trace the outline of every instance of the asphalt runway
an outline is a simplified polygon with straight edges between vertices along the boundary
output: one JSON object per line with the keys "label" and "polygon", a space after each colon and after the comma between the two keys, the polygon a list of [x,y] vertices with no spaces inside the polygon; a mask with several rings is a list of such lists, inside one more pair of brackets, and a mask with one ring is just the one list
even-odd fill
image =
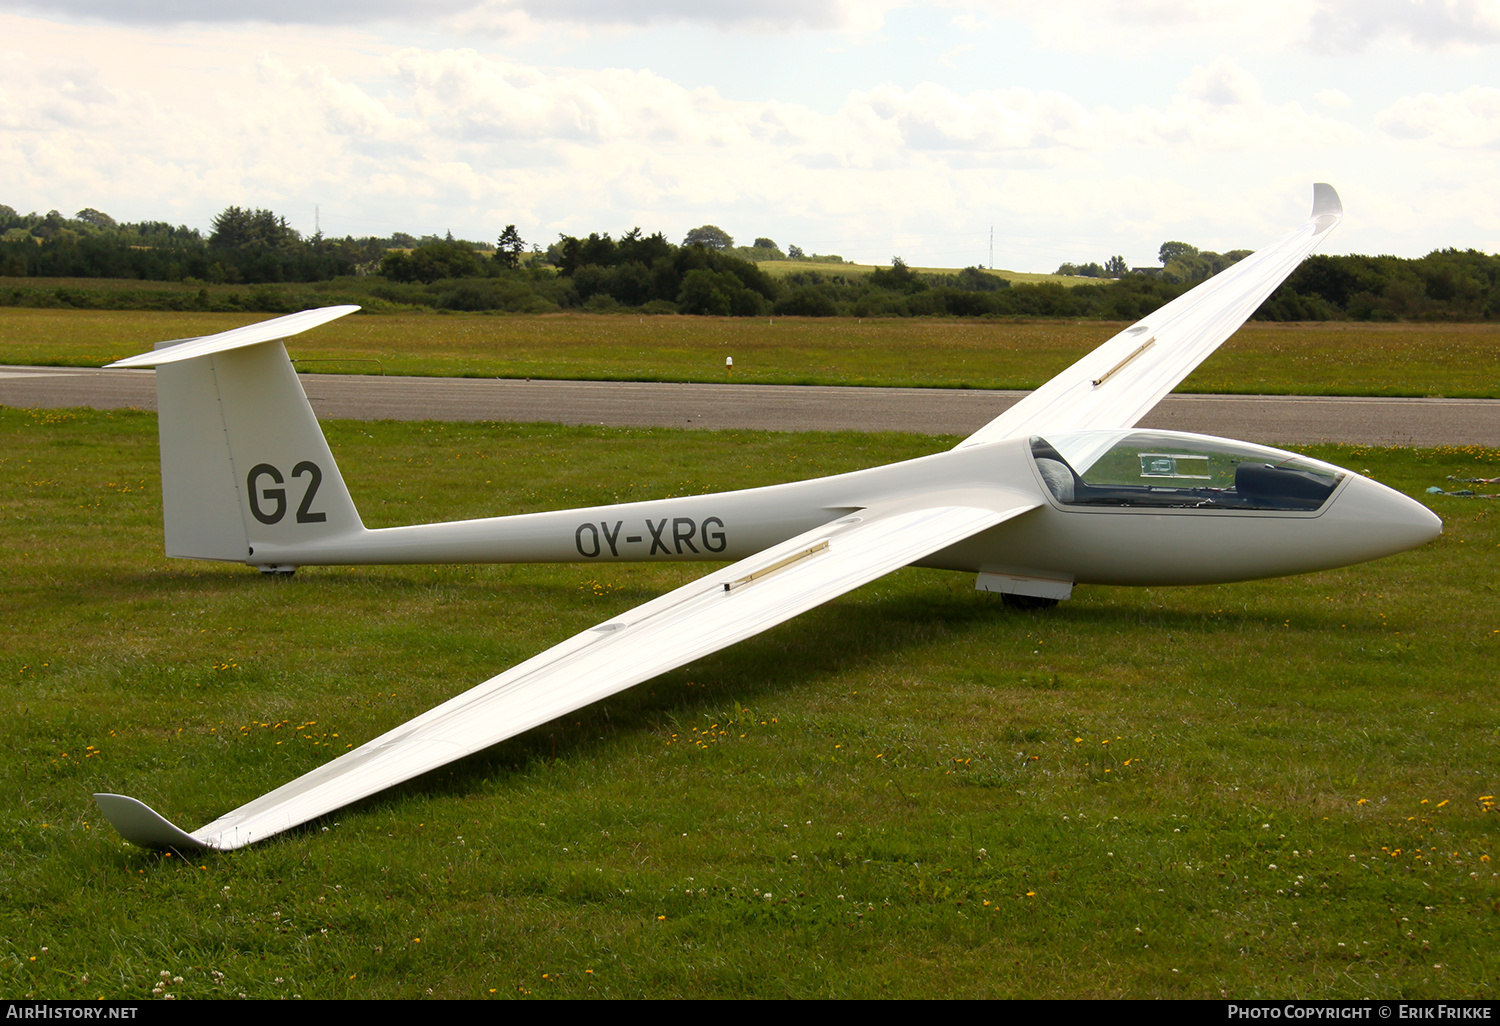
{"label": "asphalt runway", "polygon": [[[1004,411],[1027,393],[1014,391],[488,379],[311,374],[300,377],[316,412],[324,418],[527,422],[706,429],[903,431],[940,435],[967,435]],[[1378,445],[1479,445],[1500,448],[1500,400],[1312,397],[1173,394],[1143,419],[1142,426],[1213,434],[1275,445],[1333,442]],[[0,404],[21,407],[155,408],[154,371],[0,366]]]}

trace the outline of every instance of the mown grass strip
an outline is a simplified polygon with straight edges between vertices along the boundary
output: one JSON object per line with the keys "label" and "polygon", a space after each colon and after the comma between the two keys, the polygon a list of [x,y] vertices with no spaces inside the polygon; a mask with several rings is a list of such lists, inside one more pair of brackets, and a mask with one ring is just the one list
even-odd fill
{"label": "mown grass strip", "polygon": [[[306,369],[351,373],[377,373],[376,359],[387,374],[641,381],[733,381],[755,383],[1034,389],[1123,327],[1100,322],[966,321],[956,319],[736,318],[575,314],[546,315],[394,314],[350,317],[293,340],[292,356],[313,360]],[[1183,393],[1500,397],[1500,325],[1251,324],[1178,388]],[[218,332],[258,319],[258,315],[0,309],[0,363],[96,366],[149,349],[156,341]],[[725,368],[726,356],[734,359],[732,379]]]}

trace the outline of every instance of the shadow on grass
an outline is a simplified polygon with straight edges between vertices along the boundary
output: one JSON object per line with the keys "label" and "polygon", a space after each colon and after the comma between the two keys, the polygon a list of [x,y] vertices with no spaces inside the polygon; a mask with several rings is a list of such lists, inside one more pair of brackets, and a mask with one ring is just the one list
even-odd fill
{"label": "shadow on grass", "polygon": [[[1078,600],[1045,612],[1008,610],[997,598],[969,591],[967,577],[920,570],[904,572],[809,612],[782,625],[330,814],[396,809],[412,799],[451,797],[521,786],[529,773],[559,760],[603,758],[621,739],[706,715],[720,715],[729,702],[752,704],[869,671],[922,648],[1031,650],[1026,636],[1035,631],[1111,639],[1195,638],[1212,645],[1215,638],[1261,634],[1282,623],[1281,608],[1271,596],[1239,595],[1236,607],[1214,611],[1213,604],[1174,597],[1174,591],[1089,590]],[[443,643],[469,647],[468,660],[484,655],[494,634],[485,612],[500,607],[558,612],[558,636],[539,642],[532,651],[657,596],[699,568],[632,568],[601,601],[583,591],[578,570],[566,568],[419,568],[318,569],[292,578],[263,577],[237,565],[110,574],[98,582],[138,601],[187,595],[238,599],[223,614],[234,619],[249,605],[285,598],[289,621],[325,606],[361,621],[360,602],[379,607],[420,634],[424,621],[436,628],[451,607],[482,623],[455,624]],[[1037,687],[1017,680],[1016,668],[981,668],[956,674],[930,673],[941,684],[969,687]],[[1297,610],[1298,628],[1317,630],[1338,626],[1339,614],[1305,609]],[[402,642],[368,633],[371,650],[401,662]],[[432,704],[479,683],[478,675],[457,681]],[[319,831],[328,820],[325,816],[292,832]],[[418,608],[432,594],[441,592],[441,608]],[[224,788],[236,803],[255,797]],[[505,662],[483,668],[483,673],[501,672]]]}
{"label": "shadow on grass", "polygon": [[[1175,608],[1077,605],[1041,612],[1008,610],[995,596],[921,588],[912,593],[862,599],[858,593],[809,612],[770,631],[693,662],[339,810],[338,815],[393,809],[414,798],[462,797],[491,786],[505,787],[518,782],[540,765],[601,755],[620,735],[660,730],[666,722],[719,714],[727,702],[745,704],[814,686],[832,677],[879,665],[916,648],[933,645],[974,647],[983,631],[1002,630],[1019,646],[1020,636],[1040,625],[1065,625],[1085,633],[1215,636],[1265,630],[1269,618],[1254,611],[1201,612]],[[533,584],[526,587],[559,603],[573,597],[577,589]],[[610,596],[628,603],[655,597],[649,589],[624,589]],[[318,832],[326,816],[287,833]],[[408,582],[391,586],[397,593],[414,586]],[[969,683],[985,684],[982,674]],[[1012,675],[997,669],[995,677]]]}

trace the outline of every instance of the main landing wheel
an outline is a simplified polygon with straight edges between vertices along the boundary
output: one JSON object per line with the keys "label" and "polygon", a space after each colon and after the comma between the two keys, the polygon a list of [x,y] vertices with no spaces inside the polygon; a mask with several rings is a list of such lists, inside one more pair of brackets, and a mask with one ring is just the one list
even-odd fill
{"label": "main landing wheel", "polygon": [[1033,611],[1038,610],[1050,609],[1058,605],[1059,599],[1008,593],[1002,593],[1002,599],[1005,606],[1012,609]]}

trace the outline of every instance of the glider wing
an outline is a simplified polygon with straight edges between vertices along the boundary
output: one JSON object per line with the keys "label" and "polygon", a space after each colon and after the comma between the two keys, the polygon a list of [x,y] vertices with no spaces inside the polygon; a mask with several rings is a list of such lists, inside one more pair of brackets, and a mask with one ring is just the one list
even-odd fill
{"label": "glider wing", "polygon": [[959,444],[959,448],[1045,431],[1131,428],[1245,322],[1339,221],[1344,211],[1332,185],[1315,184],[1313,206],[1309,219],[1284,238],[1231,266],[1110,339]]}
{"label": "glider wing", "polygon": [[579,634],[327,764],[187,835],[137,800],[117,795],[96,795],[102,810],[125,838],[146,847],[197,846],[225,850],[251,844],[472,753],[760,632],[859,586],[1038,506],[1037,496],[996,490],[970,490],[917,501],[862,509],[704,577]]}

